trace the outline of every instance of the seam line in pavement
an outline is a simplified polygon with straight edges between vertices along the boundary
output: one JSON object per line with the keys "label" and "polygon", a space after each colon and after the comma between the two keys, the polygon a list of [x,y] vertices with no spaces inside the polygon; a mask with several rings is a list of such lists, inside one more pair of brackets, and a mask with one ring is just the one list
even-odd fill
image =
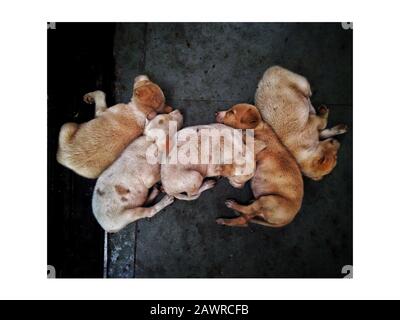
{"label": "seam line in pavement", "polygon": [[[140,68],[142,73],[145,72],[146,68],[146,61],[147,39],[148,27],[148,23],[145,23],[144,27],[143,38],[143,52],[141,64],[139,67]],[[136,278],[136,269],[137,265],[136,263],[137,255],[137,251],[138,231],[138,226],[139,222],[138,221],[135,223],[134,246],[134,250],[133,257],[134,255],[133,268],[133,278]]]}

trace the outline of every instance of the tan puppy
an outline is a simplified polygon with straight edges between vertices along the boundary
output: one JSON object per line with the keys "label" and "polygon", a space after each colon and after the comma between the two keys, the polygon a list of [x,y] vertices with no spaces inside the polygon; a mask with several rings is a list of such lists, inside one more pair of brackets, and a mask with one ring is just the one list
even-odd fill
{"label": "tan puppy", "polygon": [[146,118],[151,119],[155,117],[157,113],[164,113],[169,112],[173,109],[165,104],[165,98],[163,93],[159,86],[149,80],[148,76],[138,76],[134,82],[134,93],[131,101],[127,104],[121,103],[107,109],[104,92],[98,91],[92,92],[84,95],[84,101],[88,103],[96,103],[96,118],[83,124],[67,123],[62,126],[59,137],[59,148],[57,154],[57,161],[68,168],[80,175],[87,178],[96,178],[108,167],[112,164],[130,142],[142,134],[145,126]]}
{"label": "tan puppy", "polygon": [[161,114],[157,116],[148,123],[145,128],[144,135],[136,139],[126,148],[118,159],[108,168],[102,173],[97,181],[93,194],[92,203],[93,212],[97,220],[104,230],[108,232],[117,232],[129,224],[139,219],[153,216],[170,204],[175,200],[172,196],[166,196],[158,203],[150,207],[143,207],[149,204],[159,195],[159,190],[153,186],[160,180],[160,164],[147,161],[146,153],[156,146],[156,154],[160,153],[165,150],[166,144],[164,139],[159,139],[159,136],[153,135],[154,129],[159,129],[168,135],[168,125],[170,121],[175,121],[179,129],[182,125],[183,118],[178,109],[168,114]]}
{"label": "tan puppy", "polygon": [[[347,132],[347,127],[342,124],[326,130],[328,115],[328,109],[324,106],[318,109],[318,115],[310,102],[311,92],[310,86],[306,78],[278,66],[267,69],[260,81],[255,96],[255,105],[260,111],[264,120],[269,123],[282,142],[289,150],[296,159],[304,175],[314,180],[319,180],[332,171],[336,165],[337,161],[337,154],[340,144],[337,140],[331,139],[333,136]],[[327,139],[322,141],[319,139]]]}
{"label": "tan puppy", "polygon": [[[179,199],[188,201],[197,199],[201,193],[215,186],[216,180],[211,179],[204,181],[206,177],[227,177],[231,185],[237,188],[242,188],[246,182],[253,177],[255,167],[253,150],[246,152],[242,158],[243,163],[239,163],[238,158],[235,158],[235,152],[226,151],[224,144],[233,146],[232,150],[239,150],[238,144],[242,145],[242,135],[234,136],[232,128],[219,124],[212,124],[189,127],[185,128],[177,132],[175,136],[175,143],[171,145],[172,152],[176,151],[177,154],[181,154],[183,150],[190,150],[196,154],[201,155],[203,141],[200,137],[203,129],[207,132],[204,136],[209,142],[214,133],[225,137],[222,144],[219,139],[215,146],[210,148],[218,151],[222,150],[220,159],[225,158],[225,162],[221,161],[218,163],[212,160],[212,155],[211,151],[205,161],[190,161],[183,163],[179,160],[175,163],[170,162],[161,166],[161,179],[163,187],[166,193]],[[197,141],[191,139],[188,141],[182,138],[192,135],[199,138]]]}
{"label": "tan puppy", "polygon": [[294,218],[300,209],[303,197],[303,182],[300,170],[294,158],[281,143],[269,125],[263,121],[259,112],[255,106],[247,104],[237,104],[227,111],[218,112],[216,117],[217,121],[225,124],[234,128],[250,129],[254,129],[256,161],[256,171],[251,183],[252,190],[255,198],[254,202],[247,206],[238,204],[232,200],[225,201],[227,206],[241,213],[241,217],[230,219],[218,219],[216,223],[231,226],[246,226],[249,221],[271,227],[282,227],[290,223]]}

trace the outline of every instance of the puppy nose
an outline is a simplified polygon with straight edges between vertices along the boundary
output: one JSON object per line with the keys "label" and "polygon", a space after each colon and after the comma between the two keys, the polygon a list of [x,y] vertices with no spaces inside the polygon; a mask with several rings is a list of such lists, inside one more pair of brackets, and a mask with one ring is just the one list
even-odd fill
{"label": "puppy nose", "polygon": [[218,123],[222,123],[223,122],[224,114],[221,112],[216,112],[215,115],[216,120]]}

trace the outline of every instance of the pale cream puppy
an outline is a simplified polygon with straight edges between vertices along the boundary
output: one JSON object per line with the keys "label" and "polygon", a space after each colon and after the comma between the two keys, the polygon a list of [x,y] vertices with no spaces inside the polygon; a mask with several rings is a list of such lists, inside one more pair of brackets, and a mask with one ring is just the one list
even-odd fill
{"label": "pale cream puppy", "polygon": [[310,85],[307,79],[277,65],[266,70],[262,78],[259,82],[255,95],[255,105],[260,111],[264,120],[271,126],[281,141],[289,150],[295,158],[299,165],[303,174],[308,177],[315,180],[319,180],[332,171],[337,163],[337,153],[341,143],[331,137],[347,132],[347,127],[342,124],[326,130],[328,115],[328,108],[324,106],[320,107],[317,114],[310,101],[311,93]]}
{"label": "pale cream puppy", "polygon": [[96,112],[95,113],[96,117],[90,121],[82,124],[71,123],[67,123],[62,126],[59,136],[59,146],[57,154],[57,161],[61,164],[82,176],[88,178],[96,178],[118,157],[128,144],[143,133],[144,127],[147,119],[152,119],[158,113],[167,113],[173,110],[171,107],[165,105],[165,98],[163,93],[159,86],[149,80],[147,76],[143,75],[135,78],[134,85],[134,92],[131,101],[127,104],[121,103],[109,108],[106,107],[105,94],[101,91],[97,91],[89,93],[84,96],[84,101],[88,103],[95,103]]}
{"label": "pale cream puppy", "polygon": [[[205,177],[227,177],[231,185],[237,188],[242,188],[246,182],[254,176],[255,166],[254,151],[250,146],[246,150],[246,145],[242,144],[243,140],[243,134],[233,134],[234,129],[222,124],[211,124],[209,125],[202,125],[185,128],[177,132],[171,144],[168,163],[161,166],[161,179],[163,187],[166,193],[175,197],[181,200],[194,200],[198,198],[202,192],[215,186],[217,180],[211,179],[204,181]],[[222,151],[218,163],[210,150],[208,158],[204,158],[205,162],[201,160],[202,154],[202,143],[205,150],[207,143],[200,140],[204,131],[203,139],[208,140],[209,149],[218,150]],[[178,157],[187,151],[198,155],[198,161],[192,161],[188,163],[183,163]],[[216,133],[225,137],[217,143],[212,143],[212,136]],[[197,140],[192,140],[186,141],[185,137],[191,136],[192,132],[197,132]],[[171,163],[174,151],[178,156],[177,163]],[[225,145],[234,147],[225,147]]]}
{"label": "pale cream puppy", "polygon": [[161,201],[150,207],[144,207],[148,205],[157,197],[159,190],[153,186],[160,181],[160,163],[155,163],[149,160],[147,153],[153,155],[154,149],[157,154],[161,153],[166,147],[166,139],[162,139],[162,136],[153,134],[155,129],[161,130],[167,136],[170,122],[174,120],[178,129],[181,128],[183,119],[178,109],[170,113],[158,115],[147,124],[143,135],[135,140],[126,148],[118,159],[107,169],[103,172],[97,181],[94,191],[92,201],[92,207],[94,215],[101,226],[105,231],[113,233],[119,231],[127,225],[139,219],[153,216],[161,210],[172,203],[174,199],[172,196],[165,196]]}

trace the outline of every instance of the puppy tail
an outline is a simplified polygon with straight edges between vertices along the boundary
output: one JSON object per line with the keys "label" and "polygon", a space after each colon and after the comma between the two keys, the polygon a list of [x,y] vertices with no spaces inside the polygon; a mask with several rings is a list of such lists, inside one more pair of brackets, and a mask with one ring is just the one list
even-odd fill
{"label": "puppy tail", "polygon": [[78,128],[78,124],[74,123],[66,123],[61,127],[59,135],[59,142],[57,154],[56,156],[59,163],[69,168],[68,164],[70,159],[70,154],[69,147],[74,136]]}

